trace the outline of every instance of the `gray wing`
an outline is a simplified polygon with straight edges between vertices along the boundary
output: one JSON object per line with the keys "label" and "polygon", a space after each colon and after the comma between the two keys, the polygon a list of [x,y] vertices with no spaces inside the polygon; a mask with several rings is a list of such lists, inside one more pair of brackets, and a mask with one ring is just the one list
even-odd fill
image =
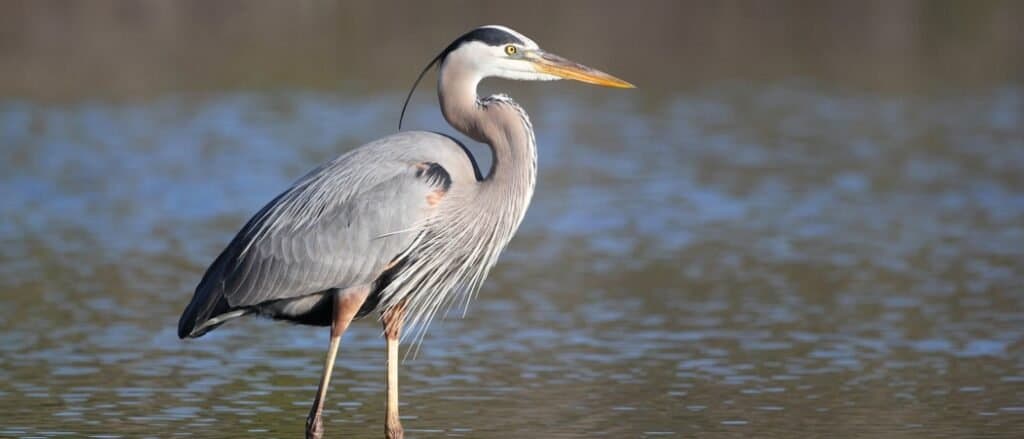
{"label": "gray wing", "polygon": [[388,264],[410,246],[418,234],[414,231],[435,211],[427,200],[430,195],[449,189],[451,178],[442,166],[415,154],[398,152],[385,139],[353,151],[312,171],[260,210],[242,229],[207,271],[179,322],[179,336],[197,336],[192,331],[212,317],[236,309],[254,306],[269,301],[299,297],[330,289],[368,283],[374,280]]}
{"label": "gray wing", "polygon": [[233,259],[218,276],[225,285],[225,296],[232,307],[245,307],[272,300],[298,297],[332,288],[366,283],[372,281],[388,263],[410,245],[415,234],[406,231],[421,223],[428,211],[426,196],[435,189],[427,180],[416,177],[420,171],[414,163],[390,162],[375,162],[373,174],[358,180],[329,178],[337,173],[324,171],[286,192],[245,227],[232,245],[242,248],[239,256]]}

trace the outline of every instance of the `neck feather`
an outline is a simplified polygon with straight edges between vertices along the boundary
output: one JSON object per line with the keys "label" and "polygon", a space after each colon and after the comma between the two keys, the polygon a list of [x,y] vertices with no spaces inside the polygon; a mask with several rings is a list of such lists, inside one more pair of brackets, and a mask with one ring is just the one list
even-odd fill
{"label": "neck feather", "polygon": [[492,153],[492,167],[481,185],[484,189],[505,192],[507,196],[515,196],[514,200],[523,202],[523,212],[531,197],[536,178],[537,155],[535,137],[529,117],[523,109],[510,98],[504,95],[496,95],[483,98],[478,97],[476,91],[480,78],[472,73],[471,69],[462,68],[457,62],[443,64],[439,78],[438,91],[442,112],[445,118],[454,128],[473,139],[489,146]]}
{"label": "neck feather", "polygon": [[451,305],[456,299],[453,290],[466,303],[476,292],[522,221],[533,194],[536,177],[537,152],[531,123],[525,111],[506,96],[477,97],[476,88],[481,78],[472,75],[472,70],[454,60],[442,64],[438,90],[442,111],[447,121],[460,132],[491,147],[493,161],[490,172],[482,181],[460,186],[469,189],[456,195],[454,189],[449,197],[467,197],[451,204],[448,211],[435,217],[444,221],[436,225],[428,224],[409,251],[408,264],[388,286],[381,300],[382,306],[389,308],[408,298],[408,323],[416,330],[418,340],[435,314],[445,304]]}

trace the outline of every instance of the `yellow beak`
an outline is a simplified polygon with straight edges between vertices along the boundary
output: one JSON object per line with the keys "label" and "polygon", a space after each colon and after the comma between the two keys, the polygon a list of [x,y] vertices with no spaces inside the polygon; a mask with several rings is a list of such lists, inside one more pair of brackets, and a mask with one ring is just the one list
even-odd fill
{"label": "yellow beak", "polygon": [[537,50],[528,54],[526,58],[532,62],[538,72],[549,74],[563,78],[601,86],[619,88],[636,88],[633,84],[608,74],[553,54]]}

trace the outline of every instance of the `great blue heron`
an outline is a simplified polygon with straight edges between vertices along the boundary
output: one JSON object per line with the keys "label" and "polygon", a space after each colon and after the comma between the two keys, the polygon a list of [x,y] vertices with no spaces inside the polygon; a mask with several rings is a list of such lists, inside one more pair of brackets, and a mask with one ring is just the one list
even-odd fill
{"label": "great blue heron", "polygon": [[397,361],[400,332],[405,321],[424,329],[440,307],[459,297],[467,300],[476,292],[522,220],[534,191],[537,155],[533,130],[526,112],[506,95],[477,97],[477,84],[486,77],[541,81],[570,79],[603,86],[632,88],[630,83],[541,50],[534,41],[505,26],[481,26],[459,37],[431,61],[416,80],[405,104],[426,72],[434,65],[439,65],[438,95],[443,116],[458,131],[490,146],[493,158],[490,172],[482,176],[471,153],[455,139],[438,133],[417,131],[400,132],[363,145],[309,172],[252,217],[209,267],[179,321],[178,336],[196,338],[230,320],[250,313],[308,325],[331,326],[330,342],[320,383],[306,425],[306,437],[322,436],[321,414],[340,338],[352,320],[380,309],[387,349],[387,394],[386,437],[394,439],[404,436],[398,415]]}

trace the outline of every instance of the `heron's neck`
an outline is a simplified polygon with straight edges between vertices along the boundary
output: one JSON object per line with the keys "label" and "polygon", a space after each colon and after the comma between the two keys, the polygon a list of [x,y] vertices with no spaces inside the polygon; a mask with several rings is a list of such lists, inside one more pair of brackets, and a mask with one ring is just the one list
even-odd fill
{"label": "heron's neck", "polygon": [[492,150],[492,166],[482,185],[527,191],[527,203],[535,185],[537,153],[534,133],[528,116],[522,108],[508,97],[500,95],[481,98],[477,96],[476,90],[479,79],[453,69],[443,68],[439,80],[439,95],[442,112],[447,121],[456,129],[475,140],[487,144]]}
{"label": "heron's neck", "polygon": [[479,237],[487,241],[497,239],[495,248],[499,251],[509,241],[523,219],[533,194],[536,181],[537,163],[537,153],[532,126],[525,111],[510,99],[504,96],[478,97],[475,90],[480,78],[459,76],[468,69],[442,67],[439,82],[439,94],[443,115],[453,127],[468,136],[489,146],[492,151],[492,165],[489,173],[477,186],[475,210],[472,221],[478,226],[487,223],[486,227],[476,227],[475,230],[489,230],[490,237]]}

